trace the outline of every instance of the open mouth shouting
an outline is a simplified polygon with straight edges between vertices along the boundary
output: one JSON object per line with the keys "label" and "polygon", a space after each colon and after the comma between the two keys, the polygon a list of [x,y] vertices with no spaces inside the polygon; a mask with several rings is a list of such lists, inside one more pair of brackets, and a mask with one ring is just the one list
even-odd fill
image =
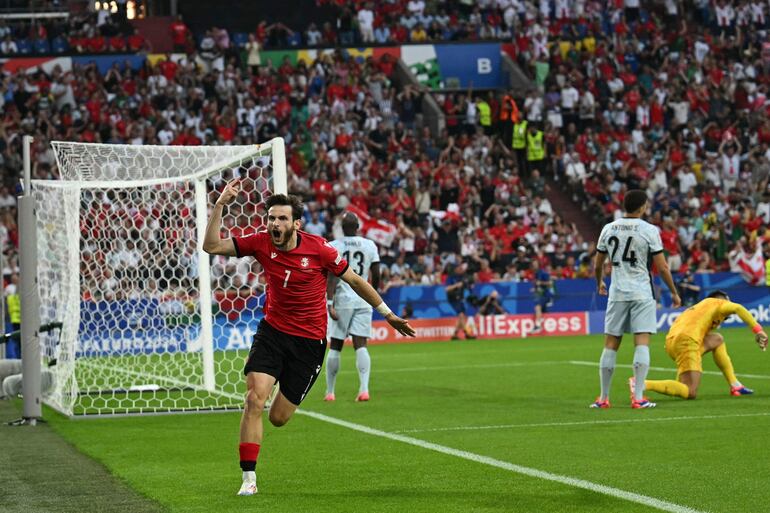
{"label": "open mouth shouting", "polygon": [[293,249],[288,247],[294,239],[296,231],[299,227],[299,222],[292,219],[292,209],[288,206],[275,206],[270,209],[268,215],[267,230],[270,235],[272,243],[277,247],[284,250]]}

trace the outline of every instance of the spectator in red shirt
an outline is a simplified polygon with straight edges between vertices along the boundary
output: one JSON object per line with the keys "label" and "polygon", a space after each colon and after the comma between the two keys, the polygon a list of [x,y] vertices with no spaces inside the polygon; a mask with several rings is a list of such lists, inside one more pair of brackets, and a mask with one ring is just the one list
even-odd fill
{"label": "spectator in red shirt", "polygon": [[328,199],[332,192],[332,185],[327,174],[323,173],[312,183],[312,188],[315,193],[316,201],[320,204],[328,204]]}
{"label": "spectator in red shirt", "polygon": [[668,256],[668,263],[672,273],[674,272],[678,272],[682,265],[682,250],[680,245],[678,232],[673,221],[665,221],[660,234],[664,250],[665,250]]}
{"label": "spectator in red shirt", "polygon": [[235,121],[231,115],[223,115],[220,120],[217,124],[216,129],[217,136],[219,140],[228,143],[232,142],[235,135],[236,127]]}
{"label": "spectator in red shirt", "polygon": [[290,60],[288,56],[284,56],[284,57],[280,66],[278,69],[279,74],[285,77],[287,77],[294,74],[295,69]]}
{"label": "spectator in red shirt", "polygon": [[100,99],[98,93],[93,93],[90,98],[85,104],[91,121],[98,122],[100,119],[102,104]]}
{"label": "spectator in red shirt", "polygon": [[574,256],[571,255],[567,257],[566,264],[561,268],[560,277],[562,279],[571,279],[575,278],[576,274],[576,264]]}
{"label": "spectator in red shirt", "polygon": [[127,45],[129,49],[134,52],[138,52],[146,49],[146,42],[144,38],[140,33],[138,28],[134,28],[134,30],[132,34],[128,36],[127,41]]}
{"label": "spectator in red shirt", "polygon": [[104,36],[98,35],[87,39],[86,46],[88,50],[94,53],[100,53],[104,52],[107,48],[107,42]]}
{"label": "spectator in red shirt", "polygon": [[328,86],[327,91],[327,100],[329,104],[333,104],[335,99],[342,99],[345,94],[345,88],[339,80]]}
{"label": "spectator in red shirt", "polygon": [[377,66],[382,73],[387,77],[389,77],[392,75],[394,67],[396,63],[393,57],[389,53],[385,53],[378,61]]}
{"label": "spectator in red shirt", "polygon": [[114,36],[109,39],[109,46],[111,51],[120,52],[126,50],[126,39],[121,36]]}
{"label": "spectator in red shirt", "polygon": [[188,127],[174,139],[171,144],[174,145],[197,146],[202,144],[201,140],[197,136],[194,131],[194,127]]}
{"label": "spectator in red shirt", "polygon": [[403,25],[399,24],[396,24],[390,27],[391,33],[391,37],[395,42],[399,43],[403,43],[407,41],[409,37],[409,33]]}
{"label": "spectator in red shirt", "polygon": [[326,22],[323,26],[322,37],[322,42],[327,45],[335,45],[337,42],[337,35],[330,22]]}
{"label": "spectator in red shirt", "polygon": [[492,270],[487,259],[481,259],[480,264],[480,269],[476,273],[475,279],[477,283],[490,283],[494,281],[500,276]]}
{"label": "spectator in red shirt", "polygon": [[174,52],[182,52],[186,53],[190,47],[191,34],[189,29],[183,21],[183,17],[180,13],[174,22],[172,22],[169,28],[171,35]]}
{"label": "spectator in red shirt", "polygon": [[170,55],[167,55],[165,60],[161,61],[158,65],[162,75],[169,81],[174,80],[179,66],[172,60]]}
{"label": "spectator in red shirt", "polygon": [[76,51],[74,52],[83,53],[87,49],[88,45],[88,40],[84,37],[82,37],[79,33],[75,33],[69,38],[68,42],[70,49]]}

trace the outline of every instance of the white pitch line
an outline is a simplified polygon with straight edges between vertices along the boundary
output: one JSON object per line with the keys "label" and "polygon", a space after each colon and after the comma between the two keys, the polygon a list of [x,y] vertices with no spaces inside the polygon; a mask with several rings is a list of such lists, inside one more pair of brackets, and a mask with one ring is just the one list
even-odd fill
{"label": "white pitch line", "polygon": [[583,489],[640,504],[672,513],[704,513],[706,512],[636,493],[584,480],[561,475],[515,464],[470,452],[464,451],[403,435],[383,431],[363,425],[350,422],[314,412],[300,409],[297,413],[329,423],[367,434],[407,444],[425,449],[498,468],[526,476],[545,480]]}
{"label": "white pitch line", "polygon": [[[736,374],[736,376],[752,379],[770,379],[770,375],[764,375],[746,374],[740,373],[742,374]],[[598,362],[582,361],[571,361],[565,362],[575,365],[589,366],[598,367]],[[676,372],[678,369],[661,367],[649,367],[649,370],[661,371]],[[712,371],[703,371],[703,375],[709,375],[722,376],[722,372]],[[633,365],[627,364],[616,364],[616,367],[629,368],[633,368]]]}
{"label": "white pitch line", "polygon": [[[372,372],[377,373],[396,373],[413,372],[436,371],[471,369],[482,369],[497,368],[520,367],[541,366],[558,365],[568,365],[573,363],[570,361],[563,360],[559,361],[546,361],[524,362],[510,362],[490,364],[470,364],[447,366],[427,366],[415,367],[393,368],[381,368],[375,367]],[[357,373],[357,370],[345,370],[338,373]]]}
{"label": "white pitch line", "polygon": [[696,416],[684,416],[653,418],[646,417],[641,418],[583,421],[540,423],[518,424],[489,425],[473,426],[459,426],[435,428],[400,430],[395,431],[395,433],[416,433],[450,431],[485,430],[542,427],[554,427],[588,425],[617,424],[630,423],[657,422],[692,420],[736,418],[745,417],[763,417],[770,416],[770,412],[756,413],[716,415]]}
{"label": "white pitch line", "polygon": [[130,369],[106,365],[97,363],[85,359],[79,361],[77,364],[99,370],[106,371],[137,377],[146,378],[159,381],[163,381],[182,388],[188,388],[206,392],[219,393],[215,390],[211,391],[199,386],[167,376],[163,376],[136,371]]}

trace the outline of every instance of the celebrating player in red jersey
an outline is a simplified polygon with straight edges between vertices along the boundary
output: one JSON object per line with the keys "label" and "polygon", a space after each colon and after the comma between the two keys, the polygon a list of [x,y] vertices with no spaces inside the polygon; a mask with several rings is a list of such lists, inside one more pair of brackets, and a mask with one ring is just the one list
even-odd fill
{"label": "celebrating player in red jersey", "polygon": [[220,230],[223,207],[240,193],[240,185],[237,179],[228,184],[217,201],[207,227],[203,248],[206,253],[238,257],[251,256],[259,260],[267,276],[267,299],[264,318],[260,323],[252,344],[245,368],[247,391],[244,410],[240,426],[240,463],[243,474],[243,482],[238,495],[252,495],[257,492],[255,466],[263,435],[262,412],[274,384],[279,382],[280,390],[270,406],[269,420],[277,428],[287,423],[316,380],[322,367],[326,345],[327,318],[326,293],[327,274],[331,272],[349,284],[354,291],[382,314],[390,325],[403,335],[414,336],[415,332],[408,322],[395,315],[371,286],[349,268],[348,264],[325,239],[299,230],[303,207],[298,198],[281,194],[271,196],[266,202],[268,213],[267,231],[243,237],[220,239]]}

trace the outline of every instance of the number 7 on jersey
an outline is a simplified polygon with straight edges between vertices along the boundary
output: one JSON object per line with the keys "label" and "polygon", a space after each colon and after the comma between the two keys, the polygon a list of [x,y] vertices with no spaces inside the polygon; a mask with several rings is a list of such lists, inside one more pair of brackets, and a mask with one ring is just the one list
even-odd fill
{"label": "number 7 on jersey", "polygon": [[291,274],[291,270],[286,269],[285,272],[286,276],[283,285],[283,287],[286,288]]}

